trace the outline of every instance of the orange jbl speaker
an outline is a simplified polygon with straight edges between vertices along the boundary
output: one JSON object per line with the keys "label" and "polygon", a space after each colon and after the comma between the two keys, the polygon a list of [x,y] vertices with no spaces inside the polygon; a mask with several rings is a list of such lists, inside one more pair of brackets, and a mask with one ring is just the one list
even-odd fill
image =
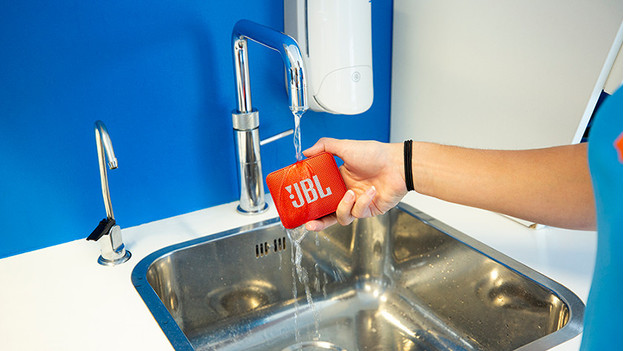
{"label": "orange jbl speaker", "polygon": [[324,152],[271,173],[266,178],[267,184],[284,227],[290,229],[300,226],[310,220],[319,218],[334,212],[346,191],[346,187],[333,157],[330,153]]}

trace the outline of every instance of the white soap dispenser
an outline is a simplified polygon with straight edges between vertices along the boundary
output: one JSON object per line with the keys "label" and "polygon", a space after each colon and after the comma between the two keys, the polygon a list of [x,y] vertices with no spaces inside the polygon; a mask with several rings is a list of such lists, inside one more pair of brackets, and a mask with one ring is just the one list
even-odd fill
{"label": "white soap dispenser", "polygon": [[372,44],[371,21],[371,0],[284,0],[284,33],[294,38],[298,43],[304,58],[308,80],[309,105],[312,110],[316,111],[350,115],[362,113],[369,109],[373,101]]}

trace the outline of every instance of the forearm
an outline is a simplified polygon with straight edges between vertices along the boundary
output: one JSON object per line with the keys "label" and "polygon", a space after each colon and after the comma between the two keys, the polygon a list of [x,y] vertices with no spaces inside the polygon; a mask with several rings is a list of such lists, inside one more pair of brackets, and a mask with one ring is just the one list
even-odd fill
{"label": "forearm", "polygon": [[414,142],[412,157],[415,188],[417,192],[452,202],[485,209],[553,226],[578,229],[595,229],[595,211],[592,187],[587,161],[587,150],[584,144],[532,150],[485,150],[471,149],[428,143]]}

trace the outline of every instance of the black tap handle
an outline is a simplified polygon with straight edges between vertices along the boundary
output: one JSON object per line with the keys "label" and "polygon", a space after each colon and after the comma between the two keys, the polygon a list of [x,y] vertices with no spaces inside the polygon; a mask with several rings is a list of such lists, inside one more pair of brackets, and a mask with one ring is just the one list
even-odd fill
{"label": "black tap handle", "polygon": [[114,219],[104,218],[106,219],[101,220],[98,225],[93,231],[87,238],[87,240],[97,241],[98,240],[104,235],[109,233],[110,230],[116,223]]}

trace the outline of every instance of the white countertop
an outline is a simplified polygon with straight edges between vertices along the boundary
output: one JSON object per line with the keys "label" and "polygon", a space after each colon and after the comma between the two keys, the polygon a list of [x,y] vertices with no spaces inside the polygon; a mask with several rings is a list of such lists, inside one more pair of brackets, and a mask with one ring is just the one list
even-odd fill
{"label": "white countertop", "polygon": [[[156,250],[169,245],[257,222],[278,216],[273,205],[267,213],[254,216],[241,215],[235,211],[236,203],[230,203],[122,230],[124,241],[133,256],[128,262],[116,267],[105,267],[96,263],[100,245],[83,239],[6,258],[0,260],[0,350],[173,350],[171,345],[132,284],[130,278],[132,270],[141,259]],[[596,232],[575,231],[552,228],[530,229],[498,214],[445,202],[411,192],[403,201],[564,285],[586,302],[590,287],[596,249]],[[559,351],[579,350],[580,336],[552,349]]]}

